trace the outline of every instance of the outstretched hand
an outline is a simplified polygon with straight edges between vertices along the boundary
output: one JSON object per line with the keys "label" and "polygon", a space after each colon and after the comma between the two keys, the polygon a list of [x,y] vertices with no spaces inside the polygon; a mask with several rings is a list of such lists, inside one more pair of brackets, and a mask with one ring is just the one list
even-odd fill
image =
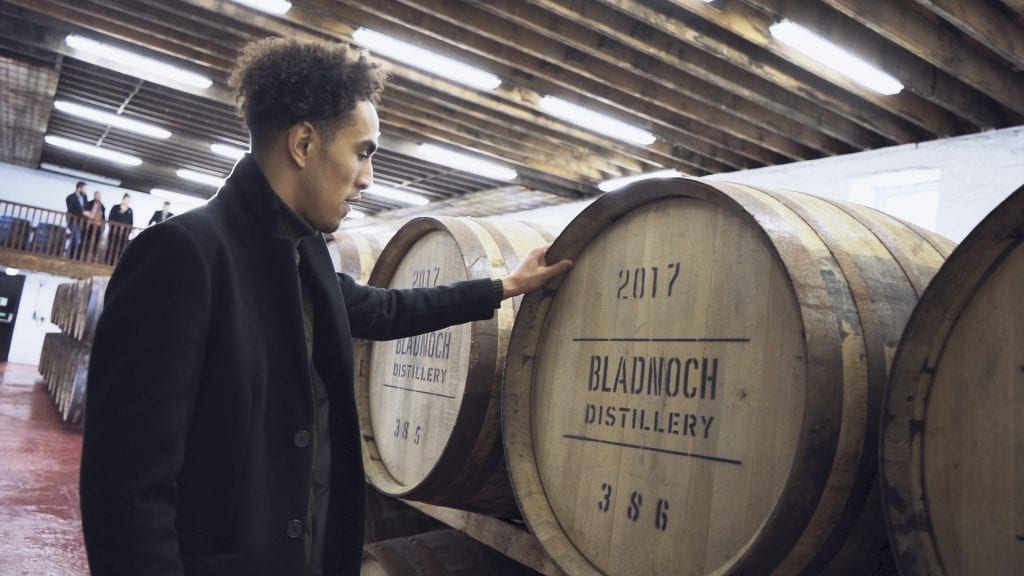
{"label": "outstretched hand", "polygon": [[550,244],[532,249],[512,273],[502,279],[504,291],[502,297],[507,298],[531,292],[542,287],[552,278],[569,270],[573,264],[572,260],[566,259],[548,266],[546,260],[546,254]]}

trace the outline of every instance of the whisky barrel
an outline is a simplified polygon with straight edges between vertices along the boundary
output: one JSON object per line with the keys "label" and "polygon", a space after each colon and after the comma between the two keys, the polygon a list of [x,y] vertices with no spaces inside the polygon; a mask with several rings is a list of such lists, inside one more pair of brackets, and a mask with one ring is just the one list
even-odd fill
{"label": "whisky barrel", "polygon": [[[357,393],[366,475],[371,484],[386,495],[501,516],[517,514],[504,464],[500,433],[500,391],[502,369],[516,304],[506,300],[490,320],[455,326],[427,334],[394,341],[360,345],[358,355]],[[494,223],[466,218],[415,218],[400,228],[381,253],[370,278],[370,285],[398,288],[426,287],[479,278],[499,278],[514,269],[528,250],[544,244],[551,238],[540,228],[517,222]]]}
{"label": "whisky barrel", "polygon": [[700,574],[892,574],[876,481],[879,420],[889,361],[919,294],[952,248],[951,242],[872,210],[797,193],[686,179],[644,181],[599,199],[573,220],[550,249],[550,259],[573,258],[574,269],[523,300],[508,352],[503,399],[503,429],[510,475],[523,517],[553,560],[569,575]]}
{"label": "whisky barrel", "polygon": [[365,502],[364,543],[370,543],[410,536],[441,528],[442,524],[427,515],[397,499],[379,493],[370,485],[366,483],[365,494]]}
{"label": "whisky barrel", "polygon": [[886,400],[881,452],[887,522],[897,561],[903,576],[922,575],[1024,574],[1024,300],[1024,187],[1020,188],[986,217],[955,250],[924,293],[907,326],[894,361]]}
{"label": "whisky barrel", "polygon": [[340,229],[334,233],[326,235],[327,245],[336,272],[348,274],[361,283],[365,284],[368,280],[374,264],[384,245],[380,236],[374,234],[352,230]]}
{"label": "whisky barrel", "polygon": [[440,530],[414,536],[365,545],[360,576],[525,576],[539,574],[456,530]]}

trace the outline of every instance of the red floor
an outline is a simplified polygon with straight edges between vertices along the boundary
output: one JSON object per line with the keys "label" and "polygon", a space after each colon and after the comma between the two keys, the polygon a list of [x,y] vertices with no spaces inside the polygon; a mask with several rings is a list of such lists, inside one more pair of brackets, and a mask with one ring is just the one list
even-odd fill
{"label": "red floor", "polygon": [[81,534],[78,483],[82,436],[79,428],[62,424],[35,366],[0,364],[0,576],[83,576],[89,573]]}

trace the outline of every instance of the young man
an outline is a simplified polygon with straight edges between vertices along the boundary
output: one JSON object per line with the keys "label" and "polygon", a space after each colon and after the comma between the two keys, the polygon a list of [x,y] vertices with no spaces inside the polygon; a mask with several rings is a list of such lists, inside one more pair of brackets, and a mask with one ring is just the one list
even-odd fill
{"label": "young man", "polygon": [[154,211],[153,215],[147,224],[150,225],[162,222],[175,215],[170,212],[170,202],[164,202],[162,209],[158,211]]}
{"label": "young man", "polygon": [[92,350],[81,478],[83,526],[93,576],[124,575],[249,576],[358,575],[361,556],[364,482],[354,396],[352,338],[391,339],[422,333],[458,323],[491,317],[500,299],[536,289],[572,265],[568,260],[547,267],[543,248],[533,251],[520,268],[502,280],[480,280],[427,289],[387,290],[358,285],[350,277],[335,274],[321,233],[335,230],[372,179],[371,158],[377,146],[379,126],[374,104],[385,78],[378,65],[340,45],[273,39],[247,46],[232,79],[251,138],[252,153],[238,162],[223,188],[208,204],[145,231],[127,249],[109,285]]}
{"label": "young man", "polygon": [[88,198],[86,190],[87,183],[83,181],[78,181],[75,187],[75,191],[66,197],[66,201],[68,228],[71,235],[67,256],[69,258],[78,258],[82,242],[85,208],[88,202]]}

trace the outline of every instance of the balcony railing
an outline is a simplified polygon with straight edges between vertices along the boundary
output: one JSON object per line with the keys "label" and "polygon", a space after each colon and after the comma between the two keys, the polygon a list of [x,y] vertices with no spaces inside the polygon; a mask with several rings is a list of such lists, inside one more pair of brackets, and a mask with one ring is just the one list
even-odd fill
{"label": "balcony railing", "polygon": [[128,243],[141,229],[117,222],[98,221],[57,211],[0,200],[0,249],[14,250],[51,258],[65,259],[70,261],[112,267],[116,264]]}

